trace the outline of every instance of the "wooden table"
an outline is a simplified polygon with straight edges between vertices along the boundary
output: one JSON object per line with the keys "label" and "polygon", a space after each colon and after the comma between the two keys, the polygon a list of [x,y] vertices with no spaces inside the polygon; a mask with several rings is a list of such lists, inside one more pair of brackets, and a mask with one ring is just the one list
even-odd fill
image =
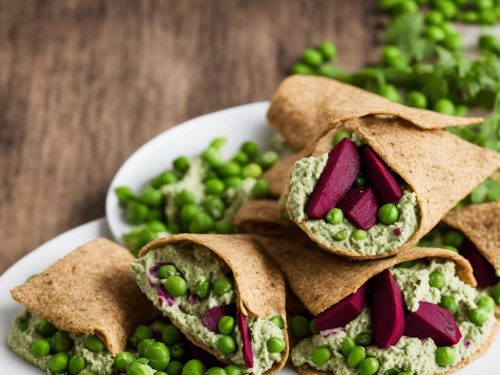
{"label": "wooden table", "polygon": [[377,0],[270,0],[74,1],[0,0],[0,216],[0,273],[26,253],[50,238],[73,227],[104,215],[104,201],[107,187],[118,168],[131,153],[150,138],[170,127],[189,118],[230,106],[268,99],[304,48],[326,39],[335,41],[340,52],[340,65],[353,69],[363,66],[374,51],[376,19],[373,15]]}

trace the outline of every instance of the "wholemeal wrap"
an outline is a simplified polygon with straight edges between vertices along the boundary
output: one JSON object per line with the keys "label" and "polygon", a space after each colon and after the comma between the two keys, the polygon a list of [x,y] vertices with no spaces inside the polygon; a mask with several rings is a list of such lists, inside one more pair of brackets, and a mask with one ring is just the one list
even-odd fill
{"label": "wholemeal wrap", "polygon": [[285,285],[283,276],[272,260],[260,250],[260,246],[252,237],[244,235],[208,235],[182,234],[156,240],[142,249],[139,258],[131,267],[141,289],[162,313],[166,316],[194,343],[213,355],[222,362],[237,365],[246,373],[274,373],[283,367],[288,355],[288,339],[286,329],[285,304]]}
{"label": "wholemeal wrap", "polygon": [[[115,243],[100,237],[77,248],[42,272],[11,291],[12,297],[27,309],[16,318],[15,324],[9,334],[8,343],[11,349],[27,360],[48,371],[52,355],[48,353],[42,356],[44,349],[42,343],[39,349],[34,351],[38,356],[33,356],[32,346],[37,339],[50,341],[59,353],[58,345],[67,347],[66,353],[83,357],[86,361],[86,370],[92,373],[112,374],[113,356],[126,349],[128,338],[134,328],[153,319],[159,314],[137,287],[129,268],[133,258],[129,251]],[[54,354],[54,347],[50,349]]]}
{"label": "wholemeal wrap", "polygon": [[464,366],[485,352],[495,337],[497,326],[493,311],[487,300],[474,287],[476,283],[469,263],[462,257],[448,250],[428,248],[407,249],[390,258],[360,262],[355,262],[323,252],[311,243],[308,247],[296,242],[259,237],[258,240],[282,270],[292,290],[310,312],[312,320],[305,316],[295,316],[290,321],[291,330],[297,343],[291,353],[292,362],[301,374],[339,373],[346,374],[357,374],[360,368],[374,370],[384,374],[391,370],[397,373],[404,371],[421,375],[440,373],[451,373]]}

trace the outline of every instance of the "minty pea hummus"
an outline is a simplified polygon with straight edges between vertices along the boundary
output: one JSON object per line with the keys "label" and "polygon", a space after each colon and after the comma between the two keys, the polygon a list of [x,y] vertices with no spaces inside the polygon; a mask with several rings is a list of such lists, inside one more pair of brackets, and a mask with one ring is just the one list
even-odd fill
{"label": "minty pea hummus", "polygon": [[[19,356],[50,374],[63,373],[70,362],[72,362],[72,368],[95,375],[112,374],[113,370],[113,357],[108,353],[103,344],[96,336],[59,331],[44,319],[29,311],[25,310],[19,315],[15,319],[8,335],[8,346]],[[62,369],[59,373],[58,368]]]}
{"label": "minty pea hummus", "polygon": [[[403,335],[396,344],[385,349],[380,349],[373,345],[372,334],[372,325],[369,307],[365,307],[362,313],[345,327],[333,331],[314,334],[301,340],[292,351],[291,358],[294,366],[306,366],[321,371],[332,372],[336,375],[370,373],[370,368],[380,374],[397,374],[405,371],[410,374],[428,375],[447,372],[450,368],[474,355],[485,342],[491,333],[495,320],[493,309],[485,307],[483,295],[475,289],[462,281],[456,274],[455,262],[433,260],[429,262],[419,261],[394,267],[390,270],[403,294],[404,302],[409,313],[416,311],[419,307],[419,303],[424,301],[439,304],[454,312],[454,317],[462,336],[458,343],[450,347],[438,347],[431,338],[423,339]],[[365,368],[361,369],[360,365],[353,366],[350,350],[355,346],[358,353],[353,353],[367,359]],[[439,285],[436,284],[435,275],[440,272]],[[481,310],[481,317],[478,319],[477,310]],[[353,346],[349,349],[349,341]]]}
{"label": "minty pea hummus", "polygon": [[285,347],[283,327],[283,318],[275,315],[264,318],[246,317],[247,324],[253,353],[254,363],[252,368],[246,368],[242,350],[242,336],[236,320],[236,302],[237,294],[230,270],[226,264],[205,247],[196,244],[182,243],[174,245],[168,245],[150,252],[132,264],[132,270],[141,289],[162,313],[199,342],[219,353],[219,357],[241,367],[244,373],[262,374],[272,368],[273,364],[281,360],[281,353]]}

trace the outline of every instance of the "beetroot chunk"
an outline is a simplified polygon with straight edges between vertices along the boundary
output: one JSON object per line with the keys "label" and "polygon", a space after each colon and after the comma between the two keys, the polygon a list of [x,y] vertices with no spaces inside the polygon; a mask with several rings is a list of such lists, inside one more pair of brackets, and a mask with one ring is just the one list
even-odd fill
{"label": "beetroot chunk", "polygon": [[405,335],[411,337],[416,337],[421,339],[430,338],[434,341],[437,346],[451,346],[457,344],[460,340],[462,335],[458,326],[455,321],[453,316],[450,311],[435,304],[421,301],[417,310],[406,317],[406,326]]}
{"label": "beetroot chunk", "polygon": [[218,320],[219,322],[220,318],[226,315],[230,315],[233,309],[231,305],[227,305],[225,306],[217,306],[209,309],[205,312],[201,318],[202,323],[208,330],[212,332],[216,332],[217,330]]}
{"label": "beetroot chunk", "polygon": [[464,243],[460,249],[459,253],[463,256],[470,262],[473,269],[473,273],[478,283],[478,287],[485,288],[494,285],[499,281],[494,268],[479,251],[470,240],[466,239]]}
{"label": "beetroot chunk", "polygon": [[310,219],[322,219],[342,198],[353,184],[360,170],[360,156],[356,146],[349,138],[345,138],[335,146],[329,153],[326,165],[306,205],[305,212]]}
{"label": "beetroot chunk", "polygon": [[348,296],[336,304],[332,306],[323,312],[316,316],[316,326],[319,331],[324,331],[340,327],[343,327],[360,315],[363,310],[366,296],[366,286],[364,285],[354,293]]}
{"label": "beetroot chunk", "polygon": [[370,283],[371,291],[370,307],[373,326],[373,334],[375,343],[378,348],[384,349],[396,344],[404,333],[405,327],[405,306],[403,296],[398,284],[389,270],[385,270],[373,278]]}
{"label": "beetroot chunk", "polygon": [[237,322],[238,328],[240,332],[242,341],[242,353],[245,364],[248,368],[252,368],[254,363],[253,353],[252,349],[251,342],[249,335],[248,326],[246,321],[246,317],[239,311],[237,313]]}
{"label": "beetroot chunk", "polygon": [[354,224],[358,227],[364,230],[370,229],[377,221],[378,203],[373,190],[369,187],[363,187],[361,188],[355,188],[349,191],[338,204],[337,207],[341,209],[346,217]]}
{"label": "beetroot chunk", "polygon": [[400,199],[403,193],[396,179],[387,166],[369,146],[365,145],[361,147],[361,155],[363,172],[369,183],[382,203],[393,203]]}

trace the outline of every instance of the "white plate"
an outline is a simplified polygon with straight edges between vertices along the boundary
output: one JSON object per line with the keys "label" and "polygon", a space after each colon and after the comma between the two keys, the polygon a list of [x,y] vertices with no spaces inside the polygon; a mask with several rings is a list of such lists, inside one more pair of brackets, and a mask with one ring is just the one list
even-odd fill
{"label": "white plate", "polygon": [[122,218],[123,211],[120,207],[113,189],[125,185],[131,187],[135,192],[139,191],[149,180],[163,171],[171,168],[173,160],[177,157],[183,155],[194,157],[203,151],[215,137],[224,136],[228,141],[224,149],[225,157],[234,154],[245,140],[253,140],[265,148],[269,148],[270,137],[275,133],[267,124],[265,115],[269,105],[268,101],[255,103],[239,106],[201,116],[183,123],[160,134],[142,146],[129,157],[119,170],[113,179],[107,193],[106,202],[106,216],[111,232],[117,241],[122,241],[123,234],[127,233],[131,228]]}

